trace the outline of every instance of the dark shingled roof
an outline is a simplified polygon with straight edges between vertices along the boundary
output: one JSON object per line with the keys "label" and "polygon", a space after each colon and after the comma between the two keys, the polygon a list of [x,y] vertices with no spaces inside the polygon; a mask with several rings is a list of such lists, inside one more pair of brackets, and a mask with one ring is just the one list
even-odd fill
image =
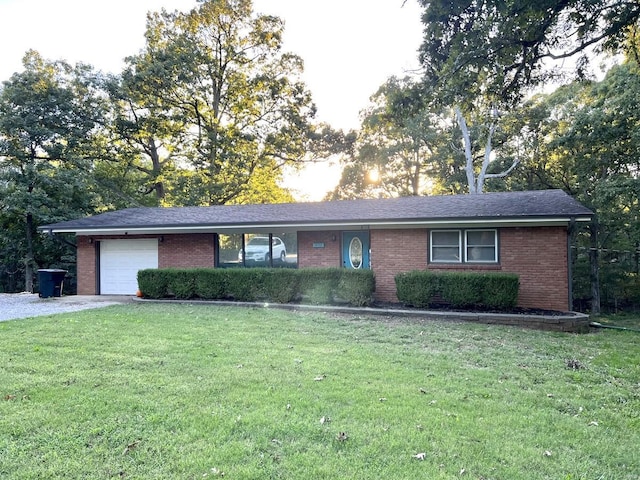
{"label": "dark shingled roof", "polygon": [[475,221],[483,219],[489,221],[503,220],[576,218],[587,221],[593,213],[560,189],[536,191],[489,193],[477,195],[454,195],[335,201],[329,202],[210,206],[212,207],[131,208],[39,227],[42,230],[58,232],[80,232],[84,230],[121,229],[149,229],[201,227],[223,228],[260,226],[299,227],[327,224],[359,225],[425,223],[443,221]]}

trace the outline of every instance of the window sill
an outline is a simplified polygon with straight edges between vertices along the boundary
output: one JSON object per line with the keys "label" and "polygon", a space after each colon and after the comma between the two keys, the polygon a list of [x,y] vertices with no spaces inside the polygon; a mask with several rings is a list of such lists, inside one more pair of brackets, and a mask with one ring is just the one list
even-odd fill
{"label": "window sill", "polygon": [[442,263],[432,262],[427,264],[427,269],[454,270],[483,270],[490,271],[501,270],[501,264],[468,263]]}

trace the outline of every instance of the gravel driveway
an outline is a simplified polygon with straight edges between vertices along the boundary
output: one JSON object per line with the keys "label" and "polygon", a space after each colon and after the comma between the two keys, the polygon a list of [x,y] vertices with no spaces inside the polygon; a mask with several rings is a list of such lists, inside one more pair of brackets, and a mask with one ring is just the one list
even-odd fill
{"label": "gravel driveway", "polygon": [[0,321],[24,318],[98,308],[116,304],[127,303],[133,301],[133,297],[125,296],[73,296],[75,295],[47,298],[40,298],[38,294],[22,293],[17,294],[0,294]]}

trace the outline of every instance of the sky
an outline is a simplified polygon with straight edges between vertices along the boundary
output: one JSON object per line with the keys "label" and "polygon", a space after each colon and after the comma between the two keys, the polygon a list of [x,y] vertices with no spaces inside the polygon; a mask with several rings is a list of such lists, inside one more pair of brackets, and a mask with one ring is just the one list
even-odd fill
{"label": "sky", "polygon": [[[254,0],[254,10],[259,13],[276,15],[285,20],[284,49],[302,57],[305,63],[303,78],[310,90],[318,110],[317,119],[338,128],[347,130],[359,127],[359,112],[368,106],[370,96],[392,75],[401,76],[418,68],[417,53],[422,37],[421,12],[416,0],[377,0]],[[27,50],[34,49],[47,59],[87,63],[104,72],[117,73],[121,71],[124,57],[138,53],[144,46],[144,34],[147,11],[188,10],[197,5],[196,0],[118,0],[100,1],[78,0],[0,0],[0,81],[8,79],[15,72],[22,70],[21,60]],[[289,177],[285,185],[294,189],[298,200],[318,200],[339,181],[340,169],[334,164],[310,167],[298,175]]]}

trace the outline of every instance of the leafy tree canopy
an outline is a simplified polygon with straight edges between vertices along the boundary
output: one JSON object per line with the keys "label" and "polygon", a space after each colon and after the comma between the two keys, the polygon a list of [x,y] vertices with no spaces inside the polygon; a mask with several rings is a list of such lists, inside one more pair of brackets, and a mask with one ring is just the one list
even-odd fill
{"label": "leafy tree canopy", "polygon": [[[270,202],[283,195],[278,183],[283,165],[300,161],[305,157],[315,132],[311,122],[316,112],[310,94],[299,78],[304,62],[295,55],[281,52],[284,23],[277,17],[253,14],[251,0],[207,0],[188,13],[162,11],[148,15],[146,48],[140,54],[129,58],[120,92],[130,99],[126,112],[119,115],[121,130],[126,132],[131,144],[153,160],[149,152],[160,144],[149,142],[150,137],[171,139],[165,160],[158,159],[148,170],[157,186],[160,180],[166,204],[214,204],[237,203],[243,199]],[[262,178],[262,189],[249,192],[254,177]],[[173,167],[171,176],[162,175],[161,168]]]}
{"label": "leafy tree canopy", "polygon": [[89,67],[81,65],[72,67],[64,62],[48,62],[31,50],[24,57],[24,71],[13,75],[9,80],[4,82],[0,91],[0,246],[1,268],[24,274],[26,292],[32,290],[33,270],[47,260],[46,249],[51,250],[51,241],[35,234],[37,225],[84,215],[93,211],[95,196],[92,179],[91,139],[95,131],[101,111],[100,97],[96,93],[97,78]]}
{"label": "leafy tree canopy", "polygon": [[434,160],[439,144],[442,140],[443,122],[424,102],[419,83],[408,77],[401,79],[391,76],[371,98],[372,105],[364,111],[362,117],[362,127],[344,164],[342,177],[336,189],[330,194],[330,198],[393,197],[398,196],[419,195],[425,193]]}
{"label": "leafy tree canopy", "polygon": [[640,2],[611,0],[459,0],[418,0],[424,8],[423,21],[425,28],[424,41],[420,50],[420,59],[425,71],[425,79],[429,87],[439,91],[439,99],[451,104],[468,102],[484,96],[498,102],[513,102],[521,99],[527,87],[542,84],[561,74],[553,62],[574,58],[578,76],[584,76],[589,50],[601,50],[637,52],[636,34],[640,15]]}

